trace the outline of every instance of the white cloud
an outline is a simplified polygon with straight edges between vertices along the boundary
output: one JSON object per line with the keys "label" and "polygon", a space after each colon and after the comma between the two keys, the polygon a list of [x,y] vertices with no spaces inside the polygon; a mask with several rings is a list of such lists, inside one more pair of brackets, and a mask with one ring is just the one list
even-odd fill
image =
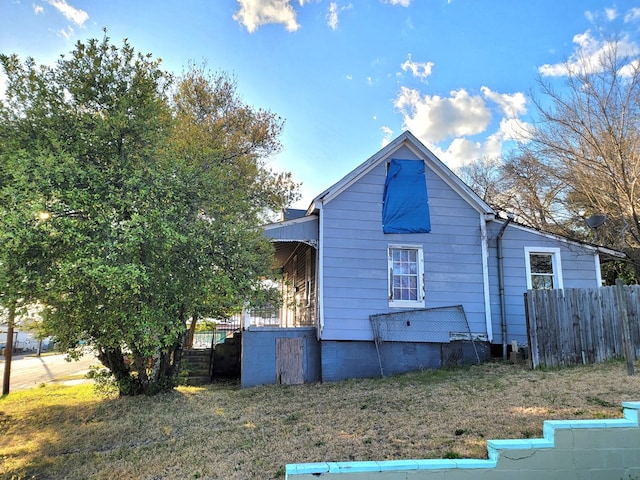
{"label": "white cloud", "polygon": [[493,91],[484,85],[481,89],[481,91],[486,98],[496,103],[507,118],[515,118],[524,114],[527,112],[526,102],[526,98],[524,94],[520,92],[513,94],[501,94]]}
{"label": "white cloud", "polygon": [[433,62],[413,62],[411,59],[411,54],[409,54],[407,60],[401,65],[402,71],[411,71],[414,77],[416,77],[423,81],[431,75],[434,64]]}
{"label": "white cloud", "polygon": [[[463,89],[453,91],[446,97],[423,95],[417,90],[401,87],[394,104],[403,116],[403,128],[409,129],[429,147],[441,160],[454,169],[479,160],[485,157],[499,157],[502,153],[503,145],[509,141],[527,141],[531,126],[519,119],[527,112],[526,98],[523,93],[501,94],[483,85],[481,91],[482,95],[472,95]],[[492,133],[488,131],[495,113],[499,113],[500,122],[497,130]],[[482,134],[486,135],[485,139],[468,138]]]}
{"label": "white cloud", "polygon": [[512,140],[520,142],[527,142],[530,138],[531,134],[533,131],[533,126],[530,124],[521,120],[513,118],[503,118],[500,123],[499,132],[502,141]]}
{"label": "white cloud", "polygon": [[604,14],[604,18],[607,21],[614,21],[618,16],[618,11],[614,7],[610,8],[605,8],[603,12],[595,11],[597,12],[591,11],[586,11],[585,14],[586,19],[591,23],[597,24],[602,19]]}
{"label": "white cloud", "polygon": [[481,143],[477,142],[473,142],[467,139],[461,138],[455,138],[446,150],[441,153],[442,157],[440,157],[451,169],[456,169],[482,158],[483,154],[483,148]]}
{"label": "white cloud", "polygon": [[465,138],[459,137],[452,140],[446,148],[442,148],[437,145],[431,144],[421,139],[430,150],[442,161],[450,168],[454,171],[466,165],[477,162],[486,157],[493,156],[490,152],[492,152],[492,148],[487,142],[483,143],[476,141],[475,142]]}
{"label": "white cloud", "polygon": [[514,119],[502,118],[498,130],[486,138],[482,148],[482,155],[476,158],[489,157],[493,158],[501,156],[504,143],[508,141],[528,142],[530,138],[530,133],[533,127],[529,123]]}
{"label": "white cloud", "polygon": [[627,13],[624,18],[624,23],[628,23],[639,20],[640,18],[640,7],[636,7],[631,9]]}
{"label": "white cloud", "polygon": [[335,31],[337,29],[339,20],[338,15],[338,7],[336,2],[331,2],[329,8],[329,12],[327,15],[327,22],[330,28]]}
{"label": "white cloud", "polygon": [[[353,5],[350,3],[345,6],[339,7],[337,2],[331,1],[329,7],[329,11],[327,15],[326,14],[327,23],[330,28],[335,31],[337,29],[339,21],[339,13],[343,11],[352,9]],[[303,1],[300,2],[302,5]]]}
{"label": "white cloud", "polygon": [[83,10],[74,7],[68,4],[66,0],[47,0],[49,4],[55,8],[64,15],[64,17],[81,27],[82,27],[89,17],[88,13]]}
{"label": "white cloud", "polygon": [[381,146],[383,147],[389,144],[392,138],[393,132],[393,131],[390,127],[386,126],[382,126],[380,129],[382,133],[383,138],[382,139]]}
{"label": "white cloud", "polygon": [[635,75],[639,70],[640,72],[640,61],[639,59],[635,59],[630,63],[622,67],[619,72],[622,77],[631,77]]}
{"label": "white cloud", "polygon": [[399,5],[405,7],[407,7],[411,4],[411,0],[382,0],[383,3],[394,5]]}
{"label": "white cloud", "polygon": [[68,26],[67,29],[62,29],[57,31],[57,34],[62,37],[63,37],[68,40],[72,37],[74,33],[74,29],[70,26]]}
{"label": "white cloud", "polygon": [[33,10],[36,15],[40,14],[44,12],[44,8],[40,5],[33,5]]}
{"label": "white cloud", "polygon": [[[440,159],[452,169],[455,170],[466,165],[482,160],[484,158],[499,158],[502,154],[503,146],[506,141],[513,140],[525,141],[523,135],[518,134],[517,137],[509,130],[514,127],[513,120],[509,120],[503,119],[499,130],[488,136],[482,141],[473,141],[463,137],[456,137],[445,147],[440,147],[436,145],[425,142],[429,149]],[[517,123],[517,131],[523,132],[528,125],[524,123]]]}
{"label": "white cloud", "polygon": [[[240,10],[233,15],[233,19],[245,26],[251,34],[261,26],[268,24],[281,24],[290,32],[297,31],[300,27],[297,21],[296,13],[291,4],[291,0],[237,0],[240,5]],[[304,5],[304,0],[299,0],[300,5]]]}
{"label": "white cloud", "polygon": [[541,75],[546,76],[565,76],[569,71],[585,73],[593,73],[597,71],[602,63],[602,59],[615,48],[617,52],[618,57],[631,56],[637,55],[639,51],[638,46],[626,36],[615,43],[607,40],[598,40],[592,36],[591,32],[588,30],[585,32],[574,36],[573,41],[576,45],[572,54],[567,62],[556,64],[546,64],[541,66],[538,70]]}
{"label": "white cloud", "polygon": [[444,148],[425,142],[428,148],[451,169],[456,170],[466,165],[477,162],[485,158],[497,158],[501,156],[503,144],[505,140],[499,131],[486,138],[483,142],[479,141],[473,141],[463,137],[456,137]]}
{"label": "white cloud", "polygon": [[450,92],[448,99],[437,96],[421,95],[419,91],[402,86],[394,104],[403,116],[404,125],[419,137],[433,143],[441,142],[447,138],[478,134],[486,130],[491,120],[491,113],[482,97],[469,95],[465,89]]}

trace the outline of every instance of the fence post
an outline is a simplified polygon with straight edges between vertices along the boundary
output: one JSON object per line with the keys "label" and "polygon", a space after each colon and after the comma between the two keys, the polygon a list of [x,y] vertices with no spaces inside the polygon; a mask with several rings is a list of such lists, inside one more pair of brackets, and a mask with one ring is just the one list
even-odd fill
{"label": "fence post", "polygon": [[242,317],[243,318],[241,328],[242,326],[242,330],[247,330],[250,328],[251,324],[251,311],[248,305],[243,306]]}
{"label": "fence post", "polygon": [[622,341],[628,376],[634,375],[634,358],[635,356],[631,350],[630,330],[625,298],[624,291],[624,282],[620,279],[616,279],[616,290],[617,310],[620,324],[622,328]]}
{"label": "fence post", "polygon": [[534,302],[528,292],[524,293],[525,316],[529,350],[529,361],[531,369],[535,369],[540,365],[539,357],[537,327],[536,315],[534,306]]}

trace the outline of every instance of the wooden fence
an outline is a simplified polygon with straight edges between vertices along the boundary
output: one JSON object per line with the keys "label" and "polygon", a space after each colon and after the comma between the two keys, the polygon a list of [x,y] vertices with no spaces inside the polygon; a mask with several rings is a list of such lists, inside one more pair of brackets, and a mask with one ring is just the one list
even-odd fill
{"label": "wooden fence", "polygon": [[530,290],[525,293],[525,306],[531,366],[535,368],[539,366],[551,367],[602,362],[612,358],[624,356],[624,342],[628,339],[630,355],[640,359],[640,286],[620,286],[629,326],[629,335],[623,335],[624,315],[619,315],[619,307],[616,294],[617,287],[607,287],[592,289]]}

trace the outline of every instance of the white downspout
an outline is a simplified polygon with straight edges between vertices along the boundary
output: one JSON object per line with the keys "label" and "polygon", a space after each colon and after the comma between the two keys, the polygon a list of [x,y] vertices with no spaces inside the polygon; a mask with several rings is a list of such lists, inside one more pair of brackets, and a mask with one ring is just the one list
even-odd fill
{"label": "white downspout", "polygon": [[500,309],[501,321],[502,349],[503,360],[507,361],[507,327],[506,310],[505,287],[504,282],[503,259],[502,238],[505,231],[510,222],[514,220],[514,214],[507,214],[507,218],[497,236],[497,258],[498,264],[499,286]]}
{"label": "white downspout", "polygon": [[488,341],[491,342],[493,337],[491,313],[490,292],[489,272],[488,261],[488,243],[486,221],[484,215],[480,214],[481,247],[482,264],[483,274],[484,301],[485,307],[485,319]]}
{"label": "white downspout", "polygon": [[603,283],[602,284],[601,266],[600,262],[599,253],[594,254],[595,265],[596,279],[597,285],[598,287],[602,287]]}
{"label": "white downspout", "polygon": [[316,295],[318,306],[318,326],[317,337],[319,341],[321,339],[324,327],[324,297],[323,293],[324,277],[324,226],[323,203],[321,199],[317,204],[319,220],[318,251],[317,250],[318,258],[318,265],[316,274],[317,282],[317,295]]}

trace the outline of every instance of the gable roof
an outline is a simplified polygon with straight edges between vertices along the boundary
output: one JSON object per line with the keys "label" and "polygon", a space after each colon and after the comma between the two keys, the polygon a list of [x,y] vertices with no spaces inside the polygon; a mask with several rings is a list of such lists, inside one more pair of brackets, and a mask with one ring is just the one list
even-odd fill
{"label": "gable roof", "polygon": [[391,158],[396,151],[403,147],[410,149],[417,157],[422,159],[435,174],[456,192],[479,213],[493,216],[497,215],[492,207],[484,201],[474,192],[421,142],[410,131],[406,131],[392,141],[333,185],[314,198],[305,214],[309,215],[320,209],[320,204],[325,205],[331,201],[381,163]]}

